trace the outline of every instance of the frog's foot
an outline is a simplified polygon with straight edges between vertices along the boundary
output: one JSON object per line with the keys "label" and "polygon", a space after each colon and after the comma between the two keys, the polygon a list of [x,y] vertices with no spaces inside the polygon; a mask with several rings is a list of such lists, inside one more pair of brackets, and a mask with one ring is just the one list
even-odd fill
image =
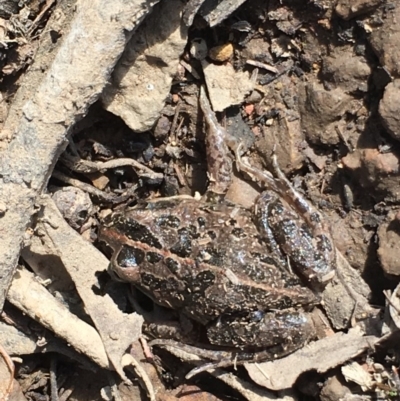
{"label": "frog's foot", "polygon": [[243,144],[239,143],[236,147],[232,149],[235,153],[236,165],[239,170],[244,172],[248,174],[254,181],[258,181],[261,185],[265,185],[270,189],[278,193],[279,193],[279,189],[275,180],[272,174],[268,171],[263,171],[254,167],[247,163],[242,159],[242,152]]}
{"label": "frog's foot", "polygon": [[203,359],[211,361],[212,362],[203,363],[198,361],[199,366],[191,370],[184,378],[189,379],[200,373],[213,369],[242,365],[245,363],[265,362],[283,357],[295,351],[303,346],[303,344],[295,344],[292,342],[288,342],[285,346],[281,345],[276,347],[272,347],[266,350],[256,352],[234,351],[229,351],[211,350],[197,347],[181,343],[173,340],[158,339],[150,342],[149,346],[171,347],[199,357]]}

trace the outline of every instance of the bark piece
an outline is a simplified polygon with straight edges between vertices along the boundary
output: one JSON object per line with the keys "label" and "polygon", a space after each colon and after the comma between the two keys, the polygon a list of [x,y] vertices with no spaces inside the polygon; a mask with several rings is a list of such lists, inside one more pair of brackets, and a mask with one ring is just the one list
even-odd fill
{"label": "bark piece", "polygon": [[285,358],[271,362],[267,362],[256,366],[256,364],[247,364],[245,365],[251,378],[258,384],[273,390],[279,390],[291,387],[295,382],[300,374],[307,371],[312,370],[323,373],[334,367],[342,364],[352,358],[371,348],[380,338],[373,336],[364,336],[360,330],[356,328],[350,330],[347,334],[339,333],[310,344]]}
{"label": "bark piece", "polygon": [[27,316],[23,316],[18,320],[18,324],[23,323],[22,327],[15,327],[4,322],[0,322],[0,342],[3,346],[10,356],[19,356],[37,353],[58,353],[78,362],[82,366],[88,369],[93,369],[97,366],[90,361],[86,356],[78,353],[60,338],[56,337],[49,332],[46,332],[43,337],[43,331],[39,332],[32,331],[28,334],[22,331],[25,326],[32,323],[31,319]]}
{"label": "bark piece", "polygon": [[103,94],[102,99],[104,106],[111,112],[121,117],[132,130],[142,132],[149,130],[160,116],[161,111],[169,94],[172,80],[177,71],[180,56],[183,52],[187,42],[187,28],[181,20],[181,13],[185,4],[180,0],[171,0],[157,5],[153,12],[136,33],[130,42],[116,67],[112,77],[111,85],[107,87]]}
{"label": "bark piece", "polygon": [[29,224],[37,198],[46,185],[57,158],[66,145],[66,137],[73,124],[87,112],[89,106],[97,100],[125,46],[127,35],[150,9],[155,1],[128,1],[118,0],[111,2],[100,0],[89,2],[80,2],[77,14],[66,37],[51,66],[38,89],[23,106],[21,117],[17,124],[7,129],[16,133],[8,148],[3,151],[0,158],[0,203],[7,204],[7,210],[0,220],[0,247],[2,255],[0,266],[2,273],[2,280],[0,284],[0,307],[3,306],[6,293],[16,267],[25,231]]}
{"label": "bark piece", "polygon": [[213,1],[209,1],[199,12],[208,23],[211,28],[217,25],[232,14],[239,6],[243,4],[247,0],[231,0],[229,1],[218,1],[220,2]]}
{"label": "bark piece", "polygon": [[382,2],[382,0],[339,0],[337,4],[335,9],[336,13],[344,19],[348,20],[355,17],[369,12],[380,5]]}
{"label": "bark piece", "polygon": [[43,253],[43,248],[47,249],[47,254],[59,256],[72,279],[89,315],[93,321],[102,339],[108,355],[114,367],[121,376],[125,377],[120,363],[123,355],[131,343],[141,335],[141,327],[143,320],[138,314],[125,314],[119,310],[114,301],[107,295],[101,295],[93,290],[99,287],[98,278],[99,274],[108,268],[109,260],[88,242],[82,239],[80,235],[68,226],[52,200],[48,197],[44,197],[42,201],[44,207],[39,230],[42,235],[39,241],[33,241],[29,251],[36,254]]}
{"label": "bark piece", "polygon": [[70,344],[75,350],[86,355],[97,364],[102,367],[109,368],[109,362],[100,337],[94,328],[70,313],[66,307],[57,300],[35,279],[33,274],[22,268],[19,268],[11,285],[7,298],[10,302],[24,313],[36,320],[49,330],[51,330]]}
{"label": "bark piece", "polygon": [[238,72],[234,70],[233,66],[229,64],[221,65],[216,65],[203,61],[202,63],[209,96],[214,112],[222,111],[230,106],[242,103],[245,97],[254,87],[254,83],[250,78],[248,72]]}

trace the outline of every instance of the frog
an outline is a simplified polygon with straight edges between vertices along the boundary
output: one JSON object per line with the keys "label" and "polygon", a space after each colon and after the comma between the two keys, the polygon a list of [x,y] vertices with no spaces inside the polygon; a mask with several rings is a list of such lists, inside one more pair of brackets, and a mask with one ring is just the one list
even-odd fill
{"label": "frog", "polygon": [[[111,275],[131,284],[152,299],[156,304],[177,311],[205,328],[210,345],[220,350],[207,353],[206,359],[218,361],[220,367],[233,362],[272,360],[284,356],[302,347],[315,336],[315,330],[309,311],[320,302],[319,291],[334,277],[336,269],[335,247],[328,227],[321,213],[302,197],[279,168],[275,154],[272,158],[273,172],[260,170],[243,161],[242,144],[230,135],[219,123],[209,101],[205,87],[200,86],[199,102],[206,126],[206,145],[209,185],[207,192],[200,199],[180,196],[150,200],[127,210],[114,212],[105,219],[99,233],[99,239],[107,243],[113,250],[110,265]],[[233,161],[238,169],[265,187],[255,202],[253,210],[234,204],[224,198],[231,182]],[[178,346],[176,342],[156,339],[154,344]]]}

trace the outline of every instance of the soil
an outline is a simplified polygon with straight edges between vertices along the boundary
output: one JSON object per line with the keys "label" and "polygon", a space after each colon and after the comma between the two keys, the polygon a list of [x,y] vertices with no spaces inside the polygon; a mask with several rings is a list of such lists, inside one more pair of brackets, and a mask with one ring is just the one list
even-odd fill
{"label": "soil", "polygon": [[[167,3],[155,6],[136,33],[137,47],[125,51],[102,95],[72,128],[69,137],[70,145],[58,161],[46,189],[71,227],[108,257],[111,252],[97,240],[98,226],[106,214],[158,197],[204,194],[208,183],[204,138],[205,129],[198,101],[199,85],[207,84],[212,105],[221,124],[243,142],[249,163],[263,169],[270,169],[272,150],[277,154],[279,165],[298,191],[323,213],[327,220],[337,249],[350,265],[353,273],[369,290],[362,294],[375,309],[363,320],[348,315],[342,326],[332,322],[320,338],[340,331],[347,334],[353,325],[362,325],[367,334],[386,338],[377,351],[360,352],[336,365],[302,373],[292,388],[291,398],[332,400],[346,399],[359,394],[396,399],[400,390],[398,374],[399,355],[396,343],[396,308],[393,304],[400,275],[400,170],[399,166],[400,112],[399,90],[400,80],[400,4],[381,0],[341,0],[279,1],[247,0],[220,23],[211,28],[205,2],[189,27],[181,28],[177,37],[172,26],[157,31],[158,6],[168,7]],[[0,8],[0,101],[0,127],[6,127],[7,117],[17,119],[25,103],[50,66],[75,11],[73,4],[29,1],[21,8],[20,3],[7,0]],[[60,398],[73,400],[100,399],[100,392],[108,392],[117,378],[102,368],[94,375],[71,356],[11,351],[8,344],[3,344],[5,351],[18,358],[16,378],[21,388],[20,399],[44,400],[51,398],[49,371],[56,372]],[[188,382],[183,378],[192,365],[162,349],[157,351],[156,368],[146,367],[159,399],[264,399],[266,393],[251,380],[243,367],[233,371],[240,381],[234,387],[204,373]],[[226,199],[249,208],[261,189],[241,173],[237,170]],[[103,271],[97,291],[109,294],[124,313],[131,313],[133,307],[127,301],[130,286],[115,282]],[[3,322],[20,328],[22,332],[46,332],[39,324],[22,316],[21,312],[7,302],[4,309]],[[66,297],[83,321],[91,322],[75,291],[76,281],[62,278],[64,288],[50,289],[61,300]],[[129,372],[135,385],[120,384],[121,399],[146,399],[146,392],[140,389],[138,376]],[[36,264],[23,253],[21,263],[43,280],[55,274],[42,275],[44,260]],[[14,133],[4,129],[0,136],[2,149],[7,149]],[[171,13],[168,20],[182,24],[178,11],[171,6],[160,15]],[[338,367],[357,363],[357,380]],[[117,159],[132,160],[145,165],[115,164]],[[282,389],[268,387],[274,397],[284,397]],[[138,294],[140,307],[153,307]],[[132,346],[139,360],[143,360],[140,346]],[[41,238],[33,218],[31,231]],[[395,319],[382,329],[384,313],[387,320]],[[23,78],[33,73],[30,87]],[[147,29],[158,33],[152,40]],[[184,9],[185,4],[177,0],[177,7]],[[78,169],[77,159],[86,169]],[[126,66],[135,65],[134,73]]]}

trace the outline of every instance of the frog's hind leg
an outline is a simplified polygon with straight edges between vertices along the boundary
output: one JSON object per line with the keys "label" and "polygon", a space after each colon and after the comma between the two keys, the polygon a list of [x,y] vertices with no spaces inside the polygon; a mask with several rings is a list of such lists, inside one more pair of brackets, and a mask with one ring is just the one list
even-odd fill
{"label": "frog's hind leg", "polygon": [[207,154],[208,174],[210,183],[208,188],[207,195],[211,200],[215,197],[223,197],[227,191],[231,183],[232,169],[232,162],[228,146],[231,139],[230,135],[226,131],[218,122],[216,117],[211,107],[209,100],[207,96],[205,87],[201,85],[199,100],[200,106],[203,112],[207,129],[206,136],[206,148]]}
{"label": "frog's hind leg", "polygon": [[241,157],[240,153],[241,149],[241,145],[235,150],[237,168],[249,174],[254,179],[265,185],[266,188],[275,192],[279,195],[300,214],[313,229],[313,234],[319,235],[318,234],[325,231],[326,228],[323,224],[323,219],[321,213],[309,203],[305,199],[292,185],[280,168],[278,164],[275,152],[272,153],[272,166],[274,171],[275,177],[268,171],[262,171],[244,162]]}
{"label": "frog's hind leg", "polygon": [[320,253],[324,262],[321,266],[321,270],[316,269],[316,273],[315,277],[319,283],[324,284],[331,280],[335,273],[336,269],[336,248],[333,241],[329,225],[322,214],[297,191],[295,189],[280,168],[278,164],[275,152],[272,153],[272,165],[279,190],[279,193],[298,214],[303,218],[311,232],[316,244],[316,248]]}
{"label": "frog's hind leg", "polygon": [[277,182],[277,185],[279,189],[279,194],[299,213],[308,224],[312,230],[313,235],[316,236],[329,231],[326,223],[321,213],[313,206],[297,191],[295,189],[282,171],[279,166],[275,152],[272,152],[272,165]]}
{"label": "frog's hind leg", "polygon": [[[217,346],[227,347],[232,351],[205,349],[169,340],[155,340],[150,343],[151,347],[155,345],[172,347],[200,357],[212,361],[201,365],[189,372],[186,378],[190,378],[199,373],[213,368],[233,366],[249,362],[261,362],[280,358],[287,355],[304,346],[315,334],[315,329],[311,318],[305,313],[289,309],[284,311],[267,312],[255,311],[242,316],[234,314],[220,317],[216,322],[211,323],[207,330],[207,333],[211,343]],[[245,351],[244,348],[249,348],[256,351]]]}
{"label": "frog's hind leg", "polygon": [[[336,249],[332,240],[329,227],[322,214],[301,195],[291,184],[279,167],[275,153],[272,154],[272,164],[274,175],[267,171],[262,171],[244,162],[241,158],[239,145],[235,152],[236,156],[236,162],[239,169],[246,172],[253,178],[265,185],[268,189],[273,191],[287,203],[303,220],[306,224],[310,232],[313,239],[308,242],[313,243],[320,256],[318,265],[310,268],[314,271],[314,277],[308,277],[319,283],[325,284],[332,279],[335,273],[336,261]],[[263,199],[265,192],[259,198],[257,207],[262,207]],[[288,231],[288,243],[291,242],[293,236]],[[309,270],[308,265],[305,270]],[[266,228],[269,225],[265,224]]]}

